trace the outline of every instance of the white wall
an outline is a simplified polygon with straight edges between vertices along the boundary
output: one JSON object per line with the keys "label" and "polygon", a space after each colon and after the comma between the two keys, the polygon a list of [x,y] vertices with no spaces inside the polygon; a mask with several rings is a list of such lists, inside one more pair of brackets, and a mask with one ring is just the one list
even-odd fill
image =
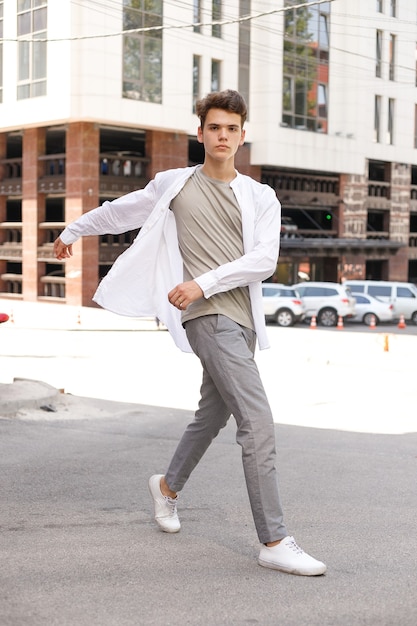
{"label": "white wall", "polygon": [[[251,90],[246,140],[252,145],[251,156],[254,164],[363,174],[366,158],[417,164],[417,151],[414,147],[414,108],[417,98],[415,83],[415,50],[417,38],[417,11],[415,3],[400,1],[398,19],[376,13],[376,2],[359,0],[339,0],[331,4],[329,99],[328,135],[280,127],[282,111],[282,54],[283,12],[254,19],[252,23]],[[223,26],[224,39],[212,38],[210,25],[204,26],[200,35],[190,28],[171,28],[164,32],[163,63],[163,106],[122,98],[122,2],[106,5],[59,0],[48,4],[48,38],[65,40],[48,43],[47,96],[20,101],[16,99],[17,43],[4,41],[4,103],[0,105],[0,123],[3,130],[80,120],[88,120],[106,124],[177,131],[195,135],[199,119],[192,113],[192,54],[201,55],[201,96],[210,91],[211,58],[222,60],[222,88],[238,88],[238,23]],[[192,22],[192,1],[166,4],[164,8],[164,25],[183,26]],[[375,77],[375,40],[377,27],[384,31],[384,73],[381,79]],[[16,39],[16,2],[5,2],[4,39]],[[397,35],[397,72],[395,81],[388,81],[388,47],[390,32]],[[383,96],[382,123],[382,143],[374,144],[374,94]],[[396,99],[395,145],[386,144],[388,97]],[[284,0],[252,0],[252,15],[283,8]],[[237,20],[239,0],[229,0],[225,5],[224,19]],[[207,23],[211,20],[211,0],[203,2],[203,21]],[[96,35],[113,35],[108,37],[90,38]]]}

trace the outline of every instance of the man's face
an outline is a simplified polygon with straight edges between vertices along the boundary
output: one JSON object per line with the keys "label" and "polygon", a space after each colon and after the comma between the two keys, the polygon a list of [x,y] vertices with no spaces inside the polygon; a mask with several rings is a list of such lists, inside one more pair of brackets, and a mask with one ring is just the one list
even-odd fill
{"label": "man's face", "polygon": [[206,117],[204,128],[199,127],[197,138],[199,142],[204,144],[206,156],[217,161],[226,161],[235,155],[239,147],[244,143],[245,133],[241,126],[241,115],[221,109],[210,109]]}

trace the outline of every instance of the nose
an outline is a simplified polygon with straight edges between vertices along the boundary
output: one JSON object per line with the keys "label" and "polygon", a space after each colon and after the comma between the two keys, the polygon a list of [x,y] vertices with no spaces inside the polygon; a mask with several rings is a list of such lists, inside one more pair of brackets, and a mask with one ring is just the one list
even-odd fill
{"label": "nose", "polygon": [[219,130],[219,138],[222,139],[227,139],[227,131],[225,127],[220,127]]}

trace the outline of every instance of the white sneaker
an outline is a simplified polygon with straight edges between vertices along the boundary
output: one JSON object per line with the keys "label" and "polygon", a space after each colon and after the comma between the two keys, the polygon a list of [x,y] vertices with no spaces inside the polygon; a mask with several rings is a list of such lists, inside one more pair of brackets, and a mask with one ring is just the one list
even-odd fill
{"label": "white sneaker", "polygon": [[163,495],[160,488],[160,482],[163,475],[152,475],[148,484],[150,493],[153,499],[155,512],[155,519],[159,526],[164,532],[173,533],[179,532],[181,526],[180,523],[177,512],[177,508],[178,496],[174,499],[168,496]]}
{"label": "white sneaker", "polygon": [[297,575],[310,576],[316,576],[324,574],[327,568],[325,564],[315,559],[306,553],[298,546],[293,537],[289,536],[283,539],[280,543],[272,547],[262,546],[259,557],[258,562],[261,566]]}

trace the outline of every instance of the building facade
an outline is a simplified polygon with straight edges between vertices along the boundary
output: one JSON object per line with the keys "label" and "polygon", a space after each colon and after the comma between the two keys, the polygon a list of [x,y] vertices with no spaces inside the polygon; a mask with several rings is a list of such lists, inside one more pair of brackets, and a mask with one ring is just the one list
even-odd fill
{"label": "building facade", "polygon": [[76,244],[74,256],[65,263],[57,262],[52,253],[53,241],[66,224],[103,202],[144,186],[159,170],[201,162],[203,155],[196,138],[195,100],[211,91],[229,88],[241,90],[248,102],[247,143],[238,152],[237,169],[273,186],[282,204],[284,220],[279,264],[272,279],[289,284],[303,279],[340,281],[356,278],[388,279],[417,282],[417,6],[407,0],[342,0],[299,3],[292,0],[106,0],[77,3],[67,0],[0,0],[0,296],[29,300],[53,300],[75,305],[89,305],[98,282],[121,252],[129,246],[136,233],[86,238]]}

